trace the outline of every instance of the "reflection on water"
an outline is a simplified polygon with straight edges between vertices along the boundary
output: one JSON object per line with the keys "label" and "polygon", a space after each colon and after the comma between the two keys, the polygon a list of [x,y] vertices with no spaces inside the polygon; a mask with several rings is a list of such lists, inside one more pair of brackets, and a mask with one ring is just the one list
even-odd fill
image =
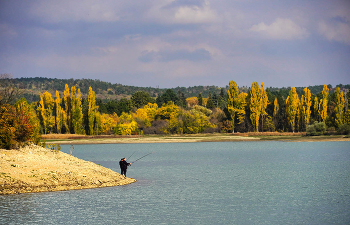
{"label": "reflection on water", "polygon": [[[156,152],[140,160],[129,167],[127,175],[138,180],[138,182],[125,186],[95,189],[0,196],[0,224],[350,224],[350,150],[348,142],[300,143],[268,142],[223,142],[215,143],[134,144],[76,145],[73,153],[76,157],[91,161],[119,172],[119,159],[136,153],[129,160],[130,162],[150,152]],[[62,151],[69,153],[70,145],[62,146]]]}

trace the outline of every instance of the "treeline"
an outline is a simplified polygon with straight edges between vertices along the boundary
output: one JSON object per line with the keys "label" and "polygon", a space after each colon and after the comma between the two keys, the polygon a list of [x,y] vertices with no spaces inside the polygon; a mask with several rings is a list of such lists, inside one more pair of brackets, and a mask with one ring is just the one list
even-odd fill
{"label": "treeline", "polygon": [[[140,91],[147,92],[150,96],[155,98],[165,93],[167,89],[154,87],[140,87],[123,85],[118,83],[114,84],[98,80],[86,79],[61,79],[37,77],[35,78],[15,78],[10,80],[17,89],[23,90],[21,97],[26,98],[29,103],[41,100],[40,99],[40,93],[47,91],[53,95],[55,95],[56,89],[61,94],[63,94],[66,83],[70,87],[75,86],[76,88],[81,90],[82,96],[88,96],[89,86],[96,92],[96,98],[106,101],[113,99],[120,99],[124,97],[129,99],[133,93]],[[228,92],[228,85],[224,87],[210,86],[178,87],[170,89],[176,93],[180,91],[184,94],[186,98],[196,96],[200,93],[204,96],[208,96],[209,92],[219,94],[223,88],[225,93]],[[270,92],[280,92],[281,96],[287,97],[291,88],[292,87],[284,87],[280,88],[274,87],[269,87]],[[345,90],[350,88],[350,84],[344,85],[340,84],[335,87],[331,85],[327,85],[331,94],[335,91],[336,87],[340,87],[341,90]],[[312,94],[316,94],[321,92],[324,85],[308,86],[307,88],[311,91]],[[250,91],[250,87],[243,86],[238,89],[239,91],[248,93]],[[305,87],[296,87],[298,94],[301,94]],[[4,87],[4,83],[0,83],[0,87]]]}
{"label": "treeline", "polygon": [[40,134],[57,133],[64,133],[94,135],[107,134],[123,135],[144,134],[187,134],[221,132],[227,133],[238,132],[259,132],[263,131],[296,132],[322,128],[321,130],[349,132],[350,116],[349,104],[350,94],[346,89],[338,87],[331,94],[329,86],[323,85],[320,93],[312,94],[310,89],[306,88],[302,90],[292,87],[287,94],[283,91],[266,88],[263,83],[259,86],[258,82],[253,82],[250,88],[240,89],[234,81],[230,81],[227,88],[208,92],[206,96],[201,93],[187,98],[181,88],[176,91],[169,89],[155,97],[144,91],[138,91],[133,93],[130,98],[126,98],[104,101],[96,98],[96,94],[92,87],[89,87],[87,96],[83,96],[80,88],[66,84],[62,94],[56,89],[54,97],[48,90],[42,93],[39,100],[30,104],[23,98],[13,104],[16,95],[20,95],[20,89],[14,85],[9,84],[0,90],[0,145],[8,148],[27,141],[39,142]]}

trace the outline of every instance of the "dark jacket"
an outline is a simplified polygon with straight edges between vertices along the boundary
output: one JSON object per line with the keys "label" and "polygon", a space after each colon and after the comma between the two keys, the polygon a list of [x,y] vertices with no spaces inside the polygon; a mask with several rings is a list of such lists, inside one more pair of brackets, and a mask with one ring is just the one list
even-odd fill
{"label": "dark jacket", "polygon": [[130,163],[127,163],[127,162],[123,160],[124,161],[120,160],[122,161],[119,161],[120,168],[123,170],[126,170],[128,168],[126,167],[130,165]]}

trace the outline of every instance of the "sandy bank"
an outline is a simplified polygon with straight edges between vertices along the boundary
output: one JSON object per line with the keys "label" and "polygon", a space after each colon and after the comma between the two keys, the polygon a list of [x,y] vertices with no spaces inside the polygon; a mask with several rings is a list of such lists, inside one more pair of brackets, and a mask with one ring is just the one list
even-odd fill
{"label": "sandy bank", "polygon": [[198,142],[226,142],[249,141],[267,141],[265,140],[296,142],[309,142],[332,141],[350,141],[350,138],[344,138],[345,136],[341,135],[319,136],[305,136],[305,133],[288,133],[266,132],[252,133],[221,134],[205,134],[183,135],[146,135],[124,136],[106,135],[96,136],[92,136],[68,134],[55,134],[43,135],[42,138],[48,142],[46,143],[67,144],[103,144],[148,143],[175,143]]}
{"label": "sandy bank", "polygon": [[62,152],[58,152],[32,145],[18,150],[0,150],[0,194],[9,194],[35,192],[54,191],[81,189],[103,187],[123,185],[135,182],[137,180],[130,178],[126,178],[118,173],[91,162],[82,160],[68,154]]}

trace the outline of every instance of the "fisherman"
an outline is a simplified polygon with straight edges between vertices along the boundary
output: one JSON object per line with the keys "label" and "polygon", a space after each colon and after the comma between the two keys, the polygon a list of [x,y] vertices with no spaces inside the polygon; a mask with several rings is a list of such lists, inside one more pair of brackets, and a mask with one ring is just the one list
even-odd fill
{"label": "fisherman", "polygon": [[124,175],[126,177],[127,166],[129,166],[133,163],[128,163],[126,162],[126,158],[122,158],[119,162],[120,167],[121,171],[121,175]]}

